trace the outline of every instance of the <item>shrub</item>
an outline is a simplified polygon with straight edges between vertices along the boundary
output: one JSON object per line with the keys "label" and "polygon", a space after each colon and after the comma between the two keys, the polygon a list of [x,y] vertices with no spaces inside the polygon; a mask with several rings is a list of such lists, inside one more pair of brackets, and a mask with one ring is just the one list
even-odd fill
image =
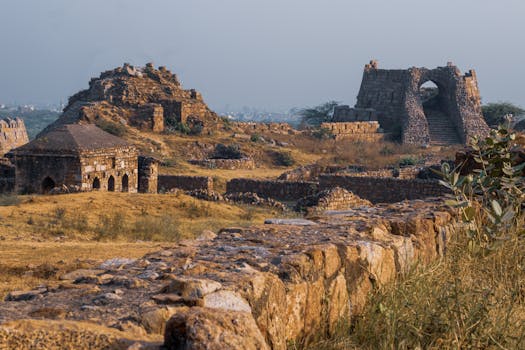
{"label": "shrub", "polygon": [[126,128],[123,124],[117,123],[110,121],[100,119],[96,121],[96,125],[103,130],[111,134],[119,137],[123,137],[126,133],[127,132]]}
{"label": "shrub", "polygon": [[101,217],[97,227],[96,226],[97,237],[99,240],[106,239],[115,239],[122,235],[126,233],[128,229],[126,220],[124,214],[120,212],[115,212],[109,216],[109,214]]}
{"label": "shrub", "polygon": [[240,159],[244,158],[244,154],[242,153],[239,145],[237,144],[228,145],[220,144],[220,143],[216,145],[214,152],[211,158],[214,159]]}
{"label": "shrub", "polygon": [[161,217],[156,217],[145,214],[137,219],[132,231],[132,238],[139,240],[157,241],[178,241],[181,237],[181,235],[178,222],[170,215],[165,215]]}
{"label": "shrub", "polygon": [[273,154],[274,164],[278,166],[291,166],[295,164],[295,161],[292,156],[290,152],[273,152]]}
{"label": "shrub", "polygon": [[525,111],[524,109],[513,104],[508,102],[500,102],[498,103],[490,103],[482,106],[482,112],[483,116],[488,124],[493,127],[496,127],[501,124],[505,124],[505,115],[512,115],[516,117],[525,115]]}
{"label": "shrub", "polygon": [[399,160],[398,164],[400,167],[411,166],[417,165],[419,163],[419,159],[417,157],[411,156],[406,156],[408,157],[404,157]]}

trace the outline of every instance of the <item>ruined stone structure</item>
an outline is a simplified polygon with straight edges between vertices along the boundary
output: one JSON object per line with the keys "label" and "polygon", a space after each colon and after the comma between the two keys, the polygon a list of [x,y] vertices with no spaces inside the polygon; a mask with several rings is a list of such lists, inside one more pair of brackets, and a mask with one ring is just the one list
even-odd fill
{"label": "ruined stone structure", "polygon": [[159,161],[152,157],[142,156],[138,156],[138,192],[143,193],[158,193]]}
{"label": "ruined stone structure", "polygon": [[439,182],[434,180],[408,179],[381,177],[371,177],[359,176],[326,174],[319,177],[319,186],[320,190],[325,190],[337,187],[343,188],[373,203],[394,203],[406,200],[423,199],[431,197],[440,197],[450,192],[447,188],[439,184]]}
{"label": "ruined stone structure", "polygon": [[296,211],[305,211],[307,215],[321,215],[326,211],[345,210],[362,207],[368,207],[373,206],[371,202],[361,198],[351,192],[339,187],[336,187],[321,191],[315,195],[306,197],[298,201],[296,207]]}
{"label": "ruined stone structure", "polygon": [[10,150],[23,145],[29,141],[28,136],[25,125],[22,119],[18,118],[13,119],[9,118],[4,119],[0,119],[0,157],[10,151]]}
{"label": "ruined stone structure", "polygon": [[81,91],[70,97],[69,102],[60,118],[44,130],[42,134],[60,125],[78,123],[95,123],[100,119],[117,123],[127,124],[146,131],[161,132],[168,126],[172,126],[176,123],[200,123],[204,125],[218,120],[218,116],[210,110],[203,100],[201,94],[194,90],[184,90],[181,85],[176,75],[164,67],[155,68],[149,63],[144,67],[134,67],[128,64],[118,68],[101,73],[99,77],[90,80],[88,89]]}
{"label": "ruined stone structure", "polygon": [[[346,121],[345,116],[349,117],[353,121],[357,119],[353,116],[362,113],[366,110],[375,110],[375,116],[384,130],[395,135],[400,133],[400,138],[404,143],[420,145],[466,143],[470,137],[487,134],[489,129],[482,116],[480,98],[475,71],[471,70],[463,75],[457,67],[450,63],[446,66],[433,69],[422,68],[396,69],[398,70],[379,69],[377,61],[372,61],[365,67],[361,86],[355,107],[355,111],[350,112],[348,107],[337,109],[334,118],[339,121]],[[428,82],[433,82],[437,88],[427,88],[422,85]]]}
{"label": "ruined stone structure", "polygon": [[77,125],[73,124],[57,128],[41,136],[25,145],[15,149],[8,154],[16,168],[16,191],[22,193],[46,193],[57,187],[64,185],[78,191],[97,190],[131,192],[137,192],[138,178],[138,153],[136,147],[123,140],[104,131],[93,125]]}
{"label": "ruined stone structure", "polygon": [[383,139],[383,134],[378,132],[380,128],[378,121],[357,121],[353,122],[340,122],[322,123],[320,127],[329,130],[336,140],[345,139],[349,139],[353,141],[371,142],[375,142]]}

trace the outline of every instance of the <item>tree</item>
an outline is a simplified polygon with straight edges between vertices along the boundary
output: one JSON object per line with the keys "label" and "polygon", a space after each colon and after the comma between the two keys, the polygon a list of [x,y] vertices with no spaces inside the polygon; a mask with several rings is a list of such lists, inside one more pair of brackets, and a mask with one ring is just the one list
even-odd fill
{"label": "tree", "polygon": [[500,102],[496,103],[490,103],[482,106],[482,112],[485,120],[489,126],[496,127],[501,124],[505,123],[504,117],[510,114],[516,117],[525,115],[525,109],[524,109],[509,102]]}
{"label": "tree", "polygon": [[306,125],[314,126],[318,126],[324,122],[328,122],[332,121],[334,109],[339,103],[335,101],[330,101],[312,108],[301,109],[298,114],[301,116],[301,124]]}

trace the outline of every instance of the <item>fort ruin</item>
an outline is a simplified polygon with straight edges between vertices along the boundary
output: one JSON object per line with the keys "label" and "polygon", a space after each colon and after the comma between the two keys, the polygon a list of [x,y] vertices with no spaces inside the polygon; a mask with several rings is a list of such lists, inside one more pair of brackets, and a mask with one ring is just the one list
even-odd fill
{"label": "fort ruin", "polygon": [[431,69],[414,67],[407,69],[379,69],[378,62],[373,60],[365,66],[360,89],[355,107],[339,106],[334,112],[334,120],[338,122],[372,121],[377,120],[385,132],[392,134],[406,144],[433,145],[466,144],[471,137],[487,135],[489,129],[483,118],[481,111],[481,101],[475,70],[470,70],[463,75],[456,66],[449,62],[447,66]]}

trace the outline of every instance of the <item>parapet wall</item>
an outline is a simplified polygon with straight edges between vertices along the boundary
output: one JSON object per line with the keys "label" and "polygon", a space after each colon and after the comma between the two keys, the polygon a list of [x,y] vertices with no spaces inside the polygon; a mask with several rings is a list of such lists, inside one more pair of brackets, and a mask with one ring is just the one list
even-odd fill
{"label": "parapet wall", "polygon": [[29,142],[29,140],[26,129],[25,125],[22,119],[16,118],[14,119],[8,118],[4,119],[0,119],[0,156],[2,156],[11,150],[15,148],[23,145]]}
{"label": "parapet wall", "polygon": [[188,191],[199,190],[213,190],[213,180],[211,177],[199,176],[187,176],[165,175],[159,175],[158,180],[158,189],[161,191],[168,191],[175,188],[184,190]]}
{"label": "parapet wall", "polygon": [[238,178],[230,180],[227,184],[226,191],[228,193],[239,193],[252,192],[264,198],[271,198],[281,200],[295,200],[315,194],[318,190],[318,184],[314,182],[300,182],[278,181],[247,179]]}
{"label": "parapet wall", "polygon": [[437,197],[445,195],[448,191],[444,186],[440,185],[437,181],[414,179],[382,178],[372,177],[365,177],[341,175],[330,175],[321,175],[319,179],[319,184],[320,190],[325,190],[336,187],[341,187],[357,195],[374,203],[393,203],[405,200],[423,199],[430,197]]}

